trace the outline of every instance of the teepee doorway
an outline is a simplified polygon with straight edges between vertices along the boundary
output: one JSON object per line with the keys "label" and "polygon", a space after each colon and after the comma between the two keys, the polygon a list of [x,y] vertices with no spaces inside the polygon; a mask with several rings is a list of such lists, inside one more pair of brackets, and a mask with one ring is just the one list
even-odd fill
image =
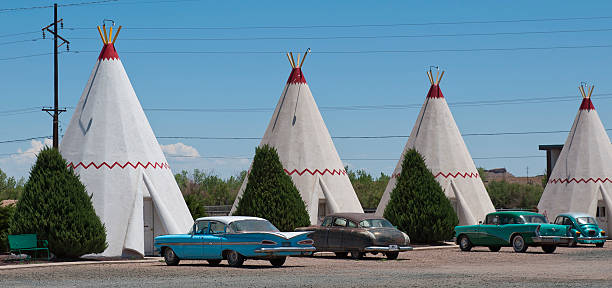
{"label": "teepee doorway", "polygon": [[154,208],[152,198],[144,198],[143,205],[143,213],[144,235],[144,251],[146,256],[154,255],[154,241],[155,233]]}
{"label": "teepee doorway", "polygon": [[603,200],[599,200],[598,203],[596,213],[596,217],[600,227],[603,229],[607,229],[608,225],[606,209],[605,202],[604,204]]}

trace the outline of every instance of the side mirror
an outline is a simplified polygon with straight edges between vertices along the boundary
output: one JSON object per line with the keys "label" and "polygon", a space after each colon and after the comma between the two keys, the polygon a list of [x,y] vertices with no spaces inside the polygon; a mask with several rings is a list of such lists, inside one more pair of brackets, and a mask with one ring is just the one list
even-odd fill
{"label": "side mirror", "polygon": [[483,221],[479,221],[478,224],[481,225],[483,224]]}

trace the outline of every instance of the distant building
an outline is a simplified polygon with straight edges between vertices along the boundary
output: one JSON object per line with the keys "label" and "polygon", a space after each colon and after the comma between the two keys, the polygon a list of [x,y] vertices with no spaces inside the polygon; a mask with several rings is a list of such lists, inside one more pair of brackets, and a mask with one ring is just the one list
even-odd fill
{"label": "distant building", "polygon": [[539,145],[539,150],[542,150],[546,151],[547,164],[546,173],[547,179],[549,179],[552,172],[553,168],[557,161],[561,152],[563,145],[557,144],[559,145]]}

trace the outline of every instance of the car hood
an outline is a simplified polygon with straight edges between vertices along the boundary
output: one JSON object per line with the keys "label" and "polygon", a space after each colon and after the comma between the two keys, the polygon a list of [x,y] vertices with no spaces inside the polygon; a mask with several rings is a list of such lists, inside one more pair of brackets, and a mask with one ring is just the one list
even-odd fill
{"label": "car hood", "polygon": [[581,224],[579,225],[580,229],[585,230],[596,230],[596,231],[600,230],[599,226],[595,224]]}
{"label": "car hood", "polygon": [[406,241],[403,233],[399,230],[395,228],[378,227],[376,228],[367,228],[364,230],[371,232],[376,237],[375,242],[379,243],[379,245],[393,244],[397,244],[404,245]]}

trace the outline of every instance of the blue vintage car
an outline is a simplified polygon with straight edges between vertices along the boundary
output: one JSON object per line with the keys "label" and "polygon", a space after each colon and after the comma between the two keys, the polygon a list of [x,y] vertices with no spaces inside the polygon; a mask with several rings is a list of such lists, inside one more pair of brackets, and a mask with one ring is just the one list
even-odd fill
{"label": "blue vintage car", "polygon": [[252,259],[269,260],[272,265],[278,267],[283,265],[287,256],[308,255],[315,251],[314,242],[307,236],[312,232],[281,232],[272,224],[263,218],[240,216],[222,216],[218,217],[205,217],[197,219],[188,234],[164,235],[155,238],[155,249],[162,254],[167,265],[177,265],[181,259],[194,259],[207,260],[210,265],[218,265],[222,260],[226,259],[231,267],[240,267],[246,259]]}
{"label": "blue vintage car", "polygon": [[598,247],[603,247],[607,238],[606,232],[600,228],[595,218],[590,215],[582,213],[562,213],[557,216],[555,220],[555,224],[562,225],[566,225],[570,227],[570,233],[573,238],[570,242],[568,246],[576,246],[577,243],[584,244],[594,244]]}

